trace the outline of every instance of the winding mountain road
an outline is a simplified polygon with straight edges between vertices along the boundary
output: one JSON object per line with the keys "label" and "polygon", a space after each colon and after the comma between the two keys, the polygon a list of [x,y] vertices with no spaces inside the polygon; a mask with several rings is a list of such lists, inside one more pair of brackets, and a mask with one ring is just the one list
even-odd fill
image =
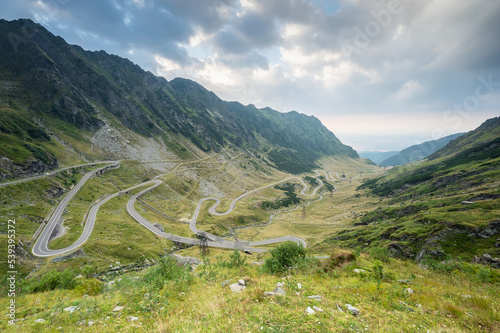
{"label": "winding mountain road", "polygon": [[[44,257],[60,255],[74,250],[82,245],[90,236],[93,230],[98,211],[103,204],[136,188],[149,185],[149,187],[132,196],[127,203],[126,209],[129,215],[147,229],[157,235],[168,239],[174,242],[195,245],[201,244],[201,239],[184,237],[161,231],[135,210],[135,204],[139,197],[153,190],[163,183],[161,180],[152,180],[134,186],[128,189],[117,192],[102,199],[92,206],[87,217],[85,225],[81,235],[77,241],[71,245],[62,249],[49,249],[48,244],[56,226],[62,222],[62,215],[70,201],[74,196],[90,178],[107,170],[119,167],[121,163],[114,161],[107,161],[108,165],[97,169],[85,174],[75,187],[69,192],[59,204],[32,248],[32,252],[35,256]],[[305,196],[312,197],[316,196],[318,191],[324,184],[320,179],[316,178],[319,184],[310,195],[306,193],[310,188],[300,177],[292,176],[279,181],[247,192],[234,199],[226,212],[217,212],[217,208],[221,203],[220,199],[212,197],[200,199],[190,222],[190,230],[197,235],[203,235],[207,240],[207,245],[213,247],[244,250],[256,252],[263,252],[267,250],[254,247],[290,241],[306,246],[306,242],[301,238],[293,236],[287,236],[251,242],[239,241],[231,241],[200,230],[195,226],[203,203],[210,200],[216,201],[208,210],[210,214],[218,216],[228,215],[235,209],[237,202],[251,194],[287,181],[296,180],[300,182],[303,187],[300,193]],[[319,177],[321,172],[328,178],[327,174],[321,170],[316,170],[316,177]],[[81,165],[86,166],[91,164]]]}

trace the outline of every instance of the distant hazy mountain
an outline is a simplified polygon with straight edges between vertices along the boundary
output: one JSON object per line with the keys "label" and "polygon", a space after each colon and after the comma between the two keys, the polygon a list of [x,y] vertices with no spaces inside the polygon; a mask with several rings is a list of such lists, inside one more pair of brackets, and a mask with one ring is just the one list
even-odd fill
{"label": "distant hazy mountain", "polygon": [[175,155],[185,159],[230,148],[252,155],[281,170],[293,173],[307,172],[318,166],[314,162],[325,156],[359,158],[352,148],[345,145],[316,118],[295,112],[281,113],[268,108],[259,109],[254,106],[224,101],[197,83],[190,80],[178,78],[169,81],[145,71],[128,60],[102,51],[91,52],[67,43],[31,20],[22,19],[13,21],[0,20],[0,178],[6,178],[53,169],[70,154],[75,158],[92,160],[110,158],[145,160]]}
{"label": "distant hazy mountain", "polygon": [[451,141],[463,135],[465,133],[459,133],[451,135],[435,140],[427,141],[421,144],[415,145],[405,149],[394,155],[380,162],[379,165],[384,167],[391,166],[396,166],[401,165],[412,162],[421,160],[425,158],[439,150],[445,146]]}
{"label": "distant hazy mountain", "polygon": [[373,162],[377,164],[397,154],[399,152],[397,151],[390,151],[386,152],[374,151],[365,151],[361,152],[358,152],[361,158],[369,159]]}

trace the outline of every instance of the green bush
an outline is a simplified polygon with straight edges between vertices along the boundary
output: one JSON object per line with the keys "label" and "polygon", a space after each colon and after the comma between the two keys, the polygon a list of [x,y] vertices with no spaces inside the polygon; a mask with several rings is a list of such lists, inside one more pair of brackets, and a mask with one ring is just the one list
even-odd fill
{"label": "green bush", "polygon": [[325,273],[327,273],[331,272],[337,268],[338,268],[342,267],[351,262],[356,261],[356,255],[353,253],[347,252],[343,252],[345,253],[333,254],[328,259],[323,262],[322,268]]}
{"label": "green bush", "polygon": [[153,289],[157,290],[162,288],[165,281],[177,280],[190,281],[192,277],[189,266],[185,266],[177,263],[176,260],[170,257],[162,257],[157,265],[152,268],[144,277],[144,281]]}
{"label": "green bush", "polygon": [[32,278],[27,280],[23,280],[21,284],[21,289],[26,292],[40,292],[52,290],[57,289],[73,289],[76,285],[76,280],[74,279],[76,275],[73,271],[68,270],[60,271],[55,270],[51,270],[44,275],[40,278]]}
{"label": "green bush", "polygon": [[288,241],[269,251],[271,257],[266,259],[263,266],[264,271],[272,274],[281,273],[291,268],[299,263],[304,260],[306,255],[306,251],[302,244],[298,244],[294,242]]}
{"label": "green bush", "polygon": [[235,248],[233,252],[230,256],[230,260],[228,264],[229,267],[240,267],[245,265],[246,263],[246,258],[242,256],[238,250],[236,249]]}

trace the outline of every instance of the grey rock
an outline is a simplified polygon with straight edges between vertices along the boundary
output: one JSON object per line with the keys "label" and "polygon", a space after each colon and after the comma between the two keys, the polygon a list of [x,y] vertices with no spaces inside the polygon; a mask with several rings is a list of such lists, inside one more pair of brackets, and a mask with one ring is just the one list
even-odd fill
{"label": "grey rock", "polygon": [[286,295],[286,291],[280,287],[277,286],[273,291],[275,294],[280,295]]}
{"label": "grey rock", "polygon": [[315,312],[312,308],[308,306],[305,312],[306,312],[307,315],[311,315],[316,313]]}
{"label": "grey rock", "polygon": [[366,270],[362,269],[355,269],[352,271],[358,274],[366,272]]}
{"label": "grey rock", "polygon": [[350,304],[346,304],[346,307],[347,309],[352,315],[357,316],[359,315],[360,311],[358,308],[354,307]]}
{"label": "grey rock", "polygon": [[243,279],[239,279],[238,282],[239,285],[244,286],[245,286],[245,281]]}
{"label": "grey rock", "polygon": [[246,286],[243,285],[243,286],[238,283],[233,283],[235,284],[232,284],[228,287],[230,288],[232,292],[237,293],[238,293],[246,289]]}
{"label": "grey rock", "polygon": [[478,237],[485,239],[489,238],[497,233],[496,228],[495,230],[488,228],[487,228],[478,234]]}
{"label": "grey rock", "polygon": [[323,298],[319,295],[314,295],[310,296],[307,296],[308,299],[320,300]]}

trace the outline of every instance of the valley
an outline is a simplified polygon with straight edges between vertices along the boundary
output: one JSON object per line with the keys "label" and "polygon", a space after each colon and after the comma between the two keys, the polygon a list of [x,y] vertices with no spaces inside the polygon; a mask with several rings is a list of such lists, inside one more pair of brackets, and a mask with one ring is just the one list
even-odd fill
{"label": "valley", "polygon": [[[366,332],[500,332],[500,117],[490,118],[473,130],[402,149],[385,168],[360,157],[353,148],[343,143],[315,116],[223,100],[193,80],[176,77],[170,81],[144,70],[127,59],[101,51],[88,51],[70,44],[30,19],[0,20],[0,245],[1,307],[16,318],[0,321],[1,332]],[[368,152],[383,164],[387,154]],[[35,32],[24,39],[25,31]]]}

